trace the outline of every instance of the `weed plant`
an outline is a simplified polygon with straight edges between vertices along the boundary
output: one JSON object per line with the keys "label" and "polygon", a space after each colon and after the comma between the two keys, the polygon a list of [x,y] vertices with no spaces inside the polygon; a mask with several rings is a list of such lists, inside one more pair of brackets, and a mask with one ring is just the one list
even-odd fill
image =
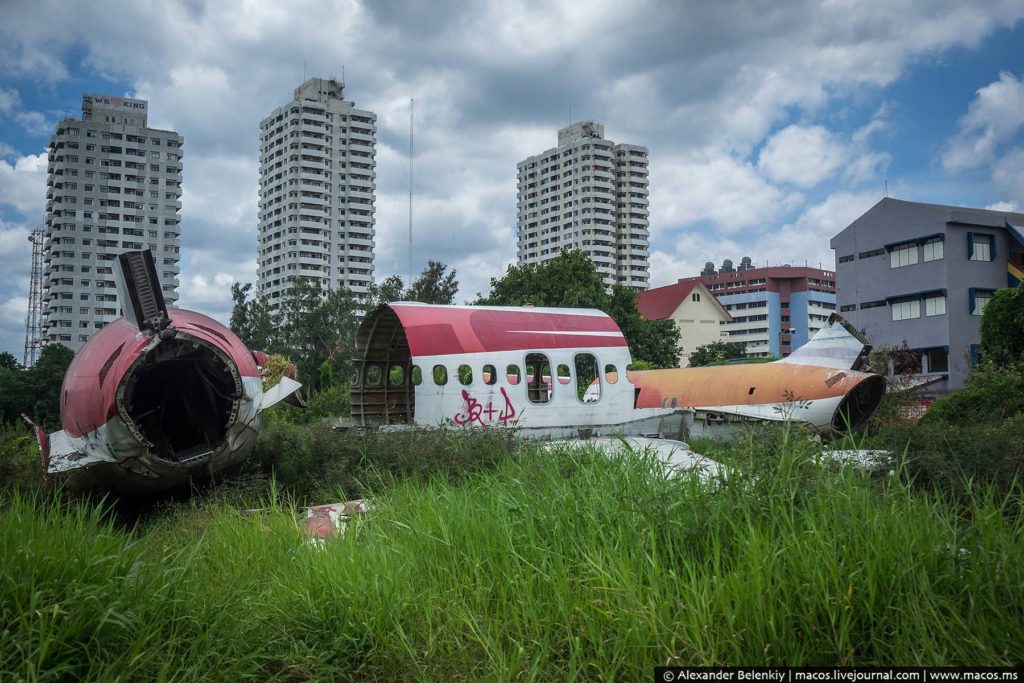
{"label": "weed plant", "polygon": [[350,525],[346,533],[319,546],[300,534],[292,506],[272,495],[248,514],[216,500],[176,507],[143,530],[115,528],[94,505],[46,502],[18,495],[0,513],[0,679],[61,680],[393,680],[406,677],[421,680],[643,680],[657,664],[1021,665],[1024,652],[1024,519],[1005,513],[1009,497],[1020,500],[1020,485],[1003,497],[984,485],[972,489],[969,516],[945,499],[907,486],[899,473],[882,482],[816,458],[804,433],[781,431],[766,442],[750,441],[749,474],[711,482],[665,478],[653,461],[635,453],[609,457],[585,451],[475,453],[495,465],[467,476],[403,469],[400,453],[367,488],[378,508]]}

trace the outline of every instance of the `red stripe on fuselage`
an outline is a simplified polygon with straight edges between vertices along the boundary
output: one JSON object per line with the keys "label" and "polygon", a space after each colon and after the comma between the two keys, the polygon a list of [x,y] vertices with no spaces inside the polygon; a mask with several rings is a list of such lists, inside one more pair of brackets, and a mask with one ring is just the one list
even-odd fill
{"label": "red stripe on fuselage", "polygon": [[547,312],[542,309],[532,310],[510,310],[463,307],[404,306],[394,303],[393,308],[402,323],[413,356],[428,356],[535,349],[590,348],[623,347],[627,345],[618,327],[611,318],[603,314],[581,315]]}

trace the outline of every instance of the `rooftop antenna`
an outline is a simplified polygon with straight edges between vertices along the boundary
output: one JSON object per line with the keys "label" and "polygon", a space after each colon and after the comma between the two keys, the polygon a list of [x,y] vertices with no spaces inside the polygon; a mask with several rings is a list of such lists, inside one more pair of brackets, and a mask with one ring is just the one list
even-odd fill
{"label": "rooftop antenna", "polygon": [[888,196],[887,175],[884,179],[884,195],[887,199],[888,197]]}
{"label": "rooftop antenna", "polygon": [[345,84],[345,66],[343,63],[342,68],[342,75],[341,84],[344,88]]}
{"label": "rooftop antenna", "polygon": [[304,60],[303,69],[303,82],[307,81],[306,80],[307,74],[307,64],[306,60]]}
{"label": "rooftop antenna", "polygon": [[568,125],[572,126],[572,109],[570,104],[568,110],[569,118]]}
{"label": "rooftop antenna", "polygon": [[414,140],[414,99],[410,97],[409,134],[409,188],[408,211],[408,269],[407,273],[408,279],[408,286],[412,287],[412,258],[413,236],[413,187],[414,173],[413,162]]}

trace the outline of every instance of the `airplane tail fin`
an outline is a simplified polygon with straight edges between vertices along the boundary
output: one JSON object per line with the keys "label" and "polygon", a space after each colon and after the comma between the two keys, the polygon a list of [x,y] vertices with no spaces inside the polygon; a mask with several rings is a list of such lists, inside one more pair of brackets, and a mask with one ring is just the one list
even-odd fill
{"label": "airplane tail fin", "polygon": [[794,364],[813,365],[848,370],[860,370],[872,348],[867,342],[867,338],[841,316],[833,312],[825,326],[818,331],[807,343],[797,349],[787,357],[777,362]]}

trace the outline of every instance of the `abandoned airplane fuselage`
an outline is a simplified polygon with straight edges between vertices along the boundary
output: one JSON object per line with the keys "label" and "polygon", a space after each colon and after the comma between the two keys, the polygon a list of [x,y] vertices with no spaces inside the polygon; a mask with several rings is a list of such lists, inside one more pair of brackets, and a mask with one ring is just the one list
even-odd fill
{"label": "abandoned airplane fuselage", "polygon": [[808,344],[804,352],[775,363],[726,367],[627,372],[631,359],[626,341],[615,322],[601,311],[586,309],[438,306],[406,302],[383,305],[366,316],[357,336],[356,380],[351,391],[352,417],[358,425],[416,424],[430,426],[449,424],[459,427],[514,426],[525,433],[550,438],[573,437],[580,433],[675,436],[726,421],[795,420],[823,432],[857,426],[873,413],[884,392],[884,381],[878,376],[853,370],[864,356],[864,344],[850,333],[841,320],[834,320]]}

